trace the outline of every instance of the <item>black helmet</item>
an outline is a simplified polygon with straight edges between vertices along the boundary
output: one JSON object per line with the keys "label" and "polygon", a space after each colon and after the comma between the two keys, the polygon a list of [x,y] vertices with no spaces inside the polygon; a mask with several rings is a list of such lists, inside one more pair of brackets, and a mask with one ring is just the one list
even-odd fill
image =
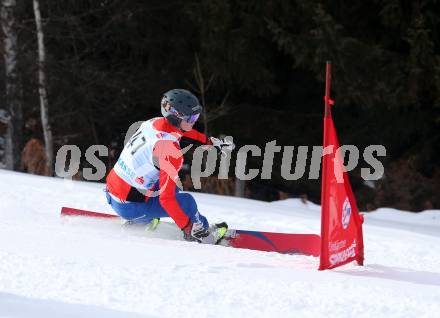
{"label": "black helmet", "polygon": [[190,123],[194,123],[198,118],[203,109],[198,100],[197,97],[187,90],[183,89],[172,89],[164,94],[161,101],[161,111],[163,116],[174,126],[179,127],[182,120]]}

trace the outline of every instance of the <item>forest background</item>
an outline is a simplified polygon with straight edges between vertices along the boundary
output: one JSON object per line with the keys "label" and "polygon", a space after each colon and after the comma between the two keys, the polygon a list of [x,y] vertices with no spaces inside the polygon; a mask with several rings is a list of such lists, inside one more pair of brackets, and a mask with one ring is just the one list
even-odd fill
{"label": "forest background", "polygon": [[[4,63],[0,63],[0,155],[6,168],[26,171],[26,147],[32,139],[44,144],[43,128],[51,126],[53,154],[64,144],[76,144],[84,152],[90,145],[103,144],[110,148],[110,155],[103,158],[109,169],[122,148],[125,134],[132,123],[160,115],[160,100],[163,93],[172,88],[185,88],[194,92],[204,104],[206,112],[196,128],[211,135],[231,135],[238,146],[254,143],[263,149],[267,142],[277,139],[277,145],[322,145],[322,128],[325,61],[333,61],[333,113],[341,144],[356,145],[362,151],[368,145],[380,144],[387,148],[387,156],[380,159],[385,168],[384,177],[375,183],[364,183],[360,174],[362,163],[349,175],[360,207],[364,211],[386,206],[415,211],[440,207],[440,13],[440,3],[434,0],[399,1],[395,0],[351,1],[247,0],[178,1],[52,0],[25,1],[1,0],[2,45],[0,49]],[[274,200],[286,197],[301,197],[320,203],[320,180],[310,180],[306,177],[293,181],[285,181],[280,174],[281,154],[277,154],[271,180],[258,178],[246,184],[246,196],[263,200]],[[36,25],[35,2],[40,7],[45,58],[42,63]],[[44,70],[48,123],[43,123],[40,70]],[[15,68],[11,68],[10,35],[16,35],[15,52]],[[262,157],[249,158],[249,167],[262,167]],[[229,194],[222,187],[207,187],[205,191]],[[7,163],[8,150],[13,161]]]}

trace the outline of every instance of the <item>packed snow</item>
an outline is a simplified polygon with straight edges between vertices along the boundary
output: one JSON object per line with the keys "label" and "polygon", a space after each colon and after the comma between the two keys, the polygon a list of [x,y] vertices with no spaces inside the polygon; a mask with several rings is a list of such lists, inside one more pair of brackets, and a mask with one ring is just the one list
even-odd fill
{"label": "packed snow", "polygon": [[[103,184],[69,181],[56,178],[40,177],[0,170],[0,317],[206,317],[440,317],[440,211],[428,211],[416,214],[389,209],[382,209],[365,215],[364,233],[365,249],[365,267],[349,264],[333,270],[317,271],[319,259],[310,256],[288,255],[205,245],[167,238],[150,237],[142,230],[132,230],[113,221],[84,218],[60,218],[61,206],[111,213],[103,192]],[[227,221],[232,228],[293,233],[320,233],[320,206],[311,203],[303,204],[300,200],[292,199],[268,203],[259,201],[198,193],[193,193],[198,203],[199,209],[211,221]]]}

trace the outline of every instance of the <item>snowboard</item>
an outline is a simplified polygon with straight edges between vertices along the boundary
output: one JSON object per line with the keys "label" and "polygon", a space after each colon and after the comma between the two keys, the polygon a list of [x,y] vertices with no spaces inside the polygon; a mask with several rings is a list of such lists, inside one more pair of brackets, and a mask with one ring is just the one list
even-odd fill
{"label": "snowboard", "polygon": [[[236,248],[255,250],[269,252],[275,252],[285,254],[296,254],[307,255],[316,257],[320,255],[320,236],[315,234],[295,234],[245,230],[235,229],[228,229],[224,238],[220,241],[218,245]],[[62,207],[61,212],[61,216],[87,217],[106,219],[122,220],[118,215],[78,209],[66,207]],[[168,233],[173,232],[169,237],[176,237],[176,233],[180,234],[180,229],[174,223],[168,222],[161,221],[154,232]]]}

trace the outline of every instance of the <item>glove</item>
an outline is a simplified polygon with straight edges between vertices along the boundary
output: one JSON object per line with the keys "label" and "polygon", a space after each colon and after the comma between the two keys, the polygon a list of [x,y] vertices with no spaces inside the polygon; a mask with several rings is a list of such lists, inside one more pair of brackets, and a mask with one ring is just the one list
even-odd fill
{"label": "glove", "polygon": [[211,137],[209,138],[212,144],[222,156],[226,156],[228,153],[225,151],[231,151],[235,149],[235,145],[232,140],[232,137],[231,139],[227,138],[221,139],[213,137]]}
{"label": "glove", "polygon": [[227,226],[225,222],[216,225],[209,228],[204,227],[203,223],[199,222],[195,223],[190,222],[181,230],[183,231],[184,239],[188,241],[196,241],[203,244],[216,244],[222,239],[225,234],[227,230]]}
{"label": "glove", "polygon": [[187,225],[182,229],[184,237],[185,240],[192,241],[197,241],[201,243],[204,241],[206,241],[210,234],[210,233],[209,229],[205,228],[201,222],[193,223],[190,220]]}

